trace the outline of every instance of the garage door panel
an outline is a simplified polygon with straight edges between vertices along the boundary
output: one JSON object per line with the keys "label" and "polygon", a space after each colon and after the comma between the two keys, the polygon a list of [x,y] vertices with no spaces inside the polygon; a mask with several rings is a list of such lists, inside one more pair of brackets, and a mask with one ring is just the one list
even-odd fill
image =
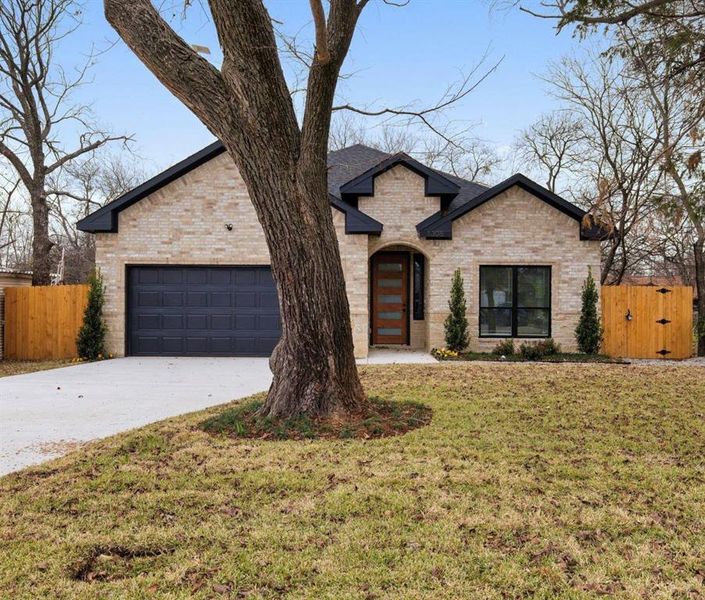
{"label": "garage door panel", "polygon": [[184,321],[185,323],[184,315],[178,314],[165,314],[161,316],[161,327],[155,327],[155,329],[175,330],[179,330],[184,329]]}
{"label": "garage door panel", "polygon": [[184,350],[184,343],[183,337],[176,337],[164,336],[162,339],[162,348],[165,353],[171,353],[175,355],[181,354]]}
{"label": "garage door panel", "polygon": [[280,323],[277,293],[269,267],[229,267],[137,266],[128,268],[128,353],[139,355],[270,355],[280,336]]}
{"label": "garage door panel", "polygon": [[208,280],[208,276],[206,268],[185,268],[184,271],[186,275],[186,283],[189,284],[201,285],[206,284]]}
{"label": "garage door panel", "polygon": [[208,325],[208,316],[204,314],[188,314],[187,317],[187,329],[192,330],[202,330],[207,329]]}
{"label": "garage door panel", "polygon": [[184,292],[168,292],[164,291],[166,292],[162,292],[162,302],[161,306],[169,307],[170,306],[175,307],[179,306],[183,306],[184,302]]}

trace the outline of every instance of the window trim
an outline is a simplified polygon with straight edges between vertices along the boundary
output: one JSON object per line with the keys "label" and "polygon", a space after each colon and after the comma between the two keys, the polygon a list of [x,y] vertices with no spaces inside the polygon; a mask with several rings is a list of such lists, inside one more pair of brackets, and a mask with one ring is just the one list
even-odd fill
{"label": "window trim", "polygon": [[[536,264],[490,264],[479,266],[478,281],[478,337],[487,339],[490,338],[512,339],[516,338],[521,339],[546,339],[552,337],[552,265]],[[482,334],[482,327],[481,314],[482,308],[482,268],[510,268],[512,271],[512,304],[511,309],[512,319],[511,332],[509,335],[495,334]],[[539,268],[548,269],[549,274],[548,299],[548,306],[534,307],[518,307],[518,273],[520,268]],[[518,335],[518,308],[527,309],[548,310],[549,314],[548,325],[548,331],[546,335],[536,336],[522,336]],[[508,307],[503,307],[505,311]]]}

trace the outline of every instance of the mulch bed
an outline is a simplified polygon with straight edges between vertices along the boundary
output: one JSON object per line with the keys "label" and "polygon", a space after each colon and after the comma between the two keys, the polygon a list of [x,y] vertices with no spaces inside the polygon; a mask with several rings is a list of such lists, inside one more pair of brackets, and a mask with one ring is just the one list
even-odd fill
{"label": "mulch bed", "polygon": [[401,435],[409,431],[429,424],[432,417],[432,409],[420,403],[389,401],[371,397],[365,411],[329,418],[319,418],[304,416],[286,419],[275,419],[259,416],[258,411],[262,405],[262,401],[255,401],[236,406],[208,419],[200,424],[200,428],[211,434],[241,439],[284,440],[325,439],[373,439]]}

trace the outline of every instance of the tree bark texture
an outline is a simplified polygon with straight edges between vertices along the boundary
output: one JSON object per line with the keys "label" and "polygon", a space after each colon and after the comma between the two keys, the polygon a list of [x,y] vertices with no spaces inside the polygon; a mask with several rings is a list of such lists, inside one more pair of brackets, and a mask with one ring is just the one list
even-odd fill
{"label": "tree bark texture", "polygon": [[33,228],[32,251],[33,260],[32,263],[32,285],[51,285],[51,265],[50,254],[53,244],[49,236],[49,206],[43,194],[43,185],[41,190],[32,190],[30,194],[32,212]]}
{"label": "tree bark texture", "polygon": [[211,0],[209,4],[224,58],[220,71],[196,53],[171,29],[148,0],[105,0],[106,18],[142,62],[223,142],[244,180],[267,241],[271,259],[272,272],[278,288],[283,334],[269,361],[274,378],[261,414],[272,417],[288,417],[296,415],[327,416],[363,408],[365,400],[354,357],[350,315],[337,239],[327,192],[327,144],[333,99],[339,71],[351,41],[360,8],[353,0],[331,0],[325,31],[316,33],[327,37],[327,61],[314,60],[309,72],[304,120],[300,128],[282,70],[271,20],[261,0]]}
{"label": "tree bark texture", "polygon": [[698,299],[697,304],[697,320],[696,324],[697,340],[697,356],[705,356],[705,238],[700,237],[694,244],[695,274],[696,284],[696,290]]}

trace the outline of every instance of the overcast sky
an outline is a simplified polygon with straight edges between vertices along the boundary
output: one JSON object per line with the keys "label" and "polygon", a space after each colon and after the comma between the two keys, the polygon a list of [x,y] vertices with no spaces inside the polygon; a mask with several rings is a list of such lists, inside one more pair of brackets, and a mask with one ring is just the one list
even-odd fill
{"label": "overcast sky", "polygon": [[[517,132],[556,104],[545,92],[546,85],[535,76],[545,72],[547,64],[576,49],[578,42],[568,32],[557,36],[550,22],[529,16],[516,9],[508,11],[490,11],[486,2],[471,0],[411,0],[407,7],[397,8],[385,5],[379,0],[371,0],[361,19],[343,71],[355,74],[339,86],[340,97],[358,104],[401,105],[417,100],[420,105],[433,103],[450,82],[457,81],[460,73],[472,67],[489,48],[488,67],[504,56],[501,66],[453,111],[452,117],[460,122],[475,123],[475,134],[502,149],[510,145]],[[106,49],[112,40],[116,45],[100,56],[93,72],[93,82],[80,91],[81,100],[91,102],[98,121],[121,133],[135,135],[135,149],[145,162],[145,171],[154,173],[198,150],[214,139],[204,126],[164,88],[118,39],[102,15],[102,1],[87,0],[83,27],[62,46],[59,58],[64,64],[79,60],[91,43]],[[201,6],[197,4],[183,17],[176,15],[171,22],[189,43],[210,47],[212,53],[208,58],[217,64],[219,60],[217,40]],[[310,13],[308,0],[268,0],[269,13],[290,33],[301,31],[302,40],[310,39]]]}

